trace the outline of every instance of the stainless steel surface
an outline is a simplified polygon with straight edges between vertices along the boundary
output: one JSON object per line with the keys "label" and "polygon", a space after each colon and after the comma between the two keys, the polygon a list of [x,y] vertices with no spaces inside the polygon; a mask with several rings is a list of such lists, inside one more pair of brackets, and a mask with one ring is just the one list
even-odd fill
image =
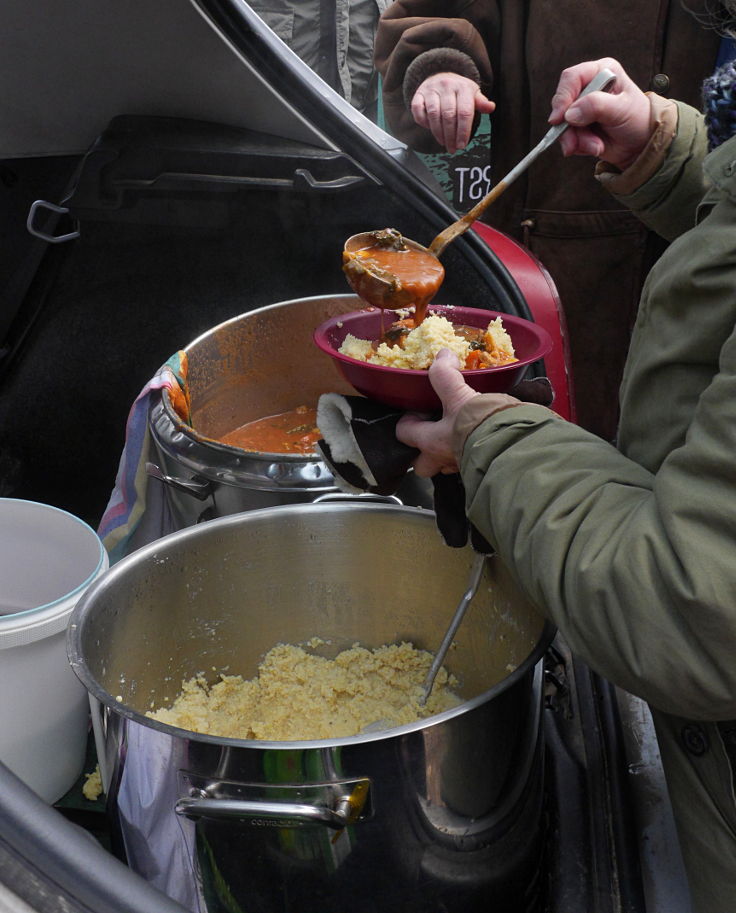
{"label": "stainless steel surface", "polygon": [[271,819],[285,826],[292,827],[307,823],[315,823],[339,830],[361,819],[370,783],[364,779],[353,783],[331,783],[328,787],[330,792],[312,804],[269,800],[262,797],[246,799],[242,798],[227,799],[218,794],[223,790],[221,784],[211,783],[208,790],[193,788],[191,797],[180,799],[175,806],[175,813],[193,819],[208,818],[214,820],[226,820]]}
{"label": "stainless steel surface", "polygon": [[188,480],[170,476],[162,472],[159,466],[151,462],[146,462],[145,466],[146,474],[173,488],[202,501],[206,500],[212,493],[213,488],[212,483],[206,480],[198,481],[195,479]]}
{"label": "stainless steel surface", "polygon": [[424,681],[422,695],[419,702],[420,706],[424,706],[431,692],[438,672],[445,660],[447,654],[468,607],[475,596],[482,576],[486,558],[485,554],[477,553],[474,558],[467,587],[459,602]]}
{"label": "stainless steel surface", "polygon": [[381,495],[369,492],[362,492],[357,495],[352,495],[342,492],[335,492],[315,497],[312,503],[319,504],[350,501],[369,502],[375,502],[389,504],[395,504],[403,507],[403,503],[397,495]]}
{"label": "stainless steel surface", "polygon": [[[551,633],[497,558],[486,562],[483,579],[446,664],[460,679],[461,706],[434,717],[382,733],[338,739],[295,742],[258,742],[192,734],[146,718],[146,710],[172,700],[181,681],[203,670],[214,680],[217,669],[252,677],[263,654],[278,642],[307,644],[315,635],[323,639],[322,655],[333,655],[357,641],[369,647],[406,639],[431,650],[444,633],[448,605],[467,582],[473,551],[446,548],[440,539],[431,512],[392,505],[336,504],[286,506],[215,520],[171,535],[124,558],[79,603],[69,628],[71,663],[93,696],[104,704],[105,762],[111,777],[108,806],[116,817],[131,867],[191,909],[224,912],[228,904],[209,890],[215,878],[239,904],[273,913],[338,913],[378,909],[403,913],[415,897],[430,903],[454,888],[433,870],[417,879],[422,854],[439,854],[457,878],[473,869],[474,851],[505,834],[540,767],[541,658]],[[351,824],[335,831],[333,812],[360,780],[369,784]],[[207,801],[196,821],[175,812],[197,812],[195,798]],[[247,802],[237,820],[218,820],[238,811],[233,802]],[[318,810],[292,816],[295,805]],[[487,879],[477,889],[486,903]]]}
{"label": "stainless steel surface", "polygon": [[[356,295],[325,295],[276,303],[238,316],[209,330],[185,347],[189,364],[188,379],[192,408],[192,426],[187,425],[175,413],[166,394],[161,394],[152,407],[148,422],[159,459],[153,471],[166,487],[168,502],[178,528],[241,511],[311,501],[321,495],[339,492],[328,466],[315,455],[252,453],[217,442],[219,437],[250,421],[292,409],[300,405],[315,405],[322,392],[356,394],[338,372],[333,362],[312,343],[314,328],[330,317],[358,309],[363,304]],[[403,504],[432,508],[431,485],[410,472],[397,493]],[[283,360],[286,349],[300,353],[296,363],[283,370]]]}

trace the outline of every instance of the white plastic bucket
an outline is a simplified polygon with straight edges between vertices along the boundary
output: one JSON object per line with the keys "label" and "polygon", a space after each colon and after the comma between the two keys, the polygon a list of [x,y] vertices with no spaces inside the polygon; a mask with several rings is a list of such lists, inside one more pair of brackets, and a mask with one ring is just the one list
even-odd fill
{"label": "white plastic bucket", "polygon": [[87,693],[69,666],[66,649],[66,629],[71,612],[84,590],[108,568],[108,556],[98,536],[86,523],[66,511],[38,502],[0,498],[0,760],[46,801],[53,804],[67,792],[81,774],[85,758],[89,711]]}

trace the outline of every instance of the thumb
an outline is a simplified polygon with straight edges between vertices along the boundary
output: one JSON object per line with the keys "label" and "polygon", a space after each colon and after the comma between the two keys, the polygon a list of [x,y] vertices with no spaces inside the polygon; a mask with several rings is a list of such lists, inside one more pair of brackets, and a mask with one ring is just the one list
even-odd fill
{"label": "thumb", "polygon": [[467,385],[461,373],[457,355],[445,347],[437,353],[428,373],[430,382],[435,392],[441,400],[445,414],[456,412],[467,400],[479,394]]}
{"label": "thumb", "polygon": [[496,104],[490,100],[479,90],[474,97],[475,110],[481,114],[490,114],[495,110]]}

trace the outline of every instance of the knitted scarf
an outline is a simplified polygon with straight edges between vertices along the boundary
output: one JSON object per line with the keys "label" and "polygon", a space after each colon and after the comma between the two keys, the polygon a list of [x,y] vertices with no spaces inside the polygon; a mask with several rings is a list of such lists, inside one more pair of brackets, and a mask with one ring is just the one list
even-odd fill
{"label": "knitted scarf", "polygon": [[730,60],[721,66],[708,78],[704,81],[702,90],[709,148],[713,149],[736,133],[736,60]]}

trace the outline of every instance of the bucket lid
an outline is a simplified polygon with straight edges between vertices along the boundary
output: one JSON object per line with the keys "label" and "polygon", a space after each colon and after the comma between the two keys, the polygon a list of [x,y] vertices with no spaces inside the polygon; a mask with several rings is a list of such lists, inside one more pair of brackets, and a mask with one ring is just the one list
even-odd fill
{"label": "bucket lid", "polygon": [[27,644],[60,632],[66,628],[69,616],[81,594],[109,565],[108,556],[100,539],[91,527],[73,514],[50,505],[22,499],[0,498],[0,540],[3,544],[0,560],[0,649]]}

